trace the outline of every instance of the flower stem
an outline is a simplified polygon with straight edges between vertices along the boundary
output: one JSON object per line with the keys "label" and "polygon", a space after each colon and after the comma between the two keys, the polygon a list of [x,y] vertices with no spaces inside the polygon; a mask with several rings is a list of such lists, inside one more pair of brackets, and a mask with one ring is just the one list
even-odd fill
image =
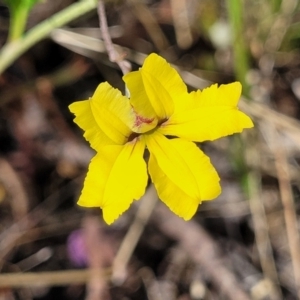
{"label": "flower stem", "polygon": [[42,22],[33,28],[29,31],[22,37],[7,43],[2,49],[0,53],[0,74],[8,67],[21,55],[27,50],[35,44],[49,35],[54,28],[60,27],[81,16],[97,7],[97,0],[82,0],[69,6],[63,10],[54,15],[50,18]]}
{"label": "flower stem", "polygon": [[9,32],[8,41],[11,42],[21,37],[23,33],[25,28],[28,15],[28,11],[27,7],[23,6],[20,6],[16,8],[17,9],[11,11],[11,20]]}
{"label": "flower stem", "polygon": [[105,11],[105,6],[103,0],[98,0],[98,6],[97,13],[98,11],[100,29],[103,41],[109,57],[110,61],[115,63],[119,66],[121,70],[124,75],[128,73],[131,69],[131,66],[129,62],[124,59],[125,55],[121,55],[118,53],[113,45],[112,40],[109,33],[107,19]]}

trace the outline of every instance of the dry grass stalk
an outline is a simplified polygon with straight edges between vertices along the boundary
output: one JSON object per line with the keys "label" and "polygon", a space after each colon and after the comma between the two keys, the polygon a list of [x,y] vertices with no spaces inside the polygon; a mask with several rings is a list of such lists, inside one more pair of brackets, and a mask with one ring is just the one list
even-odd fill
{"label": "dry grass stalk", "polygon": [[279,137],[279,133],[276,128],[270,124],[265,126],[266,133],[265,136],[268,137],[268,141],[270,148],[273,152],[279,185],[280,194],[283,207],[284,216],[286,225],[286,229],[293,268],[294,274],[295,285],[298,297],[300,299],[300,241],[296,211],[294,203],[294,199],[292,191],[286,152],[285,150],[285,146],[278,142]]}

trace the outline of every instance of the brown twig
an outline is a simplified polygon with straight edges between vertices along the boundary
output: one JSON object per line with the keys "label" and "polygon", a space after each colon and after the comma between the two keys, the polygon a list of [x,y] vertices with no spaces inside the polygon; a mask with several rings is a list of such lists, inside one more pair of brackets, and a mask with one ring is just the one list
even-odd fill
{"label": "brown twig", "polygon": [[115,283],[119,283],[123,282],[126,276],[126,268],[129,261],[145,227],[155,207],[157,200],[156,194],[154,186],[150,186],[141,201],[141,203],[138,209],[133,222],[124,238],[116,256],[114,260],[113,269],[112,279]]}
{"label": "brown twig", "polygon": [[191,27],[189,23],[189,19],[187,5],[187,1],[185,0],[179,1],[175,0],[171,0],[170,3],[171,7],[174,26],[176,37],[177,43],[180,48],[184,49],[188,49],[191,45],[193,43],[193,39],[191,29]]}
{"label": "brown twig", "polygon": [[[93,275],[93,271],[89,269],[85,269],[83,270],[70,270],[64,271],[42,272],[14,273],[4,274],[0,274],[0,288],[9,287],[13,288],[18,287],[43,286],[59,286],[73,284],[86,283],[91,279]],[[102,276],[108,276],[108,271]]]}
{"label": "brown twig", "polygon": [[110,249],[108,241],[102,233],[102,230],[99,217],[87,215],[83,222],[83,230],[85,241],[86,248],[87,252],[88,262],[91,272],[91,278],[87,283],[87,287],[86,300],[99,300],[103,299],[107,300],[111,299],[108,290],[107,280],[103,275],[103,269],[105,265],[110,265],[112,262],[113,254],[112,249]]}
{"label": "brown twig", "polygon": [[291,185],[288,166],[286,153],[285,152],[285,148],[282,144],[277,142],[279,137],[277,129],[269,124],[263,128],[266,130],[265,135],[272,151],[275,159],[275,163],[279,185],[279,187],[283,208],[289,247],[291,256],[294,274],[295,284],[297,292],[298,298],[300,298],[300,239],[298,229],[298,224],[296,212]]}
{"label": "brown twig", "polygon": [[10,201],[13,214],[15,221],[17,221],[24,217],[27,214],[29,203],[27,194],[22,182],[18,175],[6,159],[0,157],[0,181],[2,182],[10,197]]}
{"label": "brown twig", "polygon": [[280,290],[277,286],[279,281],[274,258],[272,251],[272,248],[269,235],[268,224],[264,204],[262,201],[262,196],[261,175],[259,171],[252,170],[248,174],[248,179],[249,201],[249,205],[251,212],[253,222],[253,226],[258,254],[263,273],[266,279],[272,280],[272,287],[269,292],[270,299],[277,300],[282,299],[282,295]]}
{"label": "brown twig", "polygon": [[118,54],[114,47],[109,33],[104,3],[102,0],[99,0],[97,9],[100,23],[100,28],[102,36],[107,52],[109,56],[110,61],[117,63],[120,68],[124,74],[128,73],[131,69],[131,65],[128,61],[124,60],[124,54]]}
{"label": "brown twig", "polygon": [[[253,224],[253,228],[255,235],[256,244],[259,258],[263,273],[266,278],[272,280],[273,286],[272,292],[270,292],[270,299],[277,300],[282,299],[282,295],[280,289],[277,288],[279,281],[271,245],[269,233],[269,225],[267,221],[266,213],[262,195],[262,175],[258,168],[249,170],[247,174],[247,184],[249,199],[249,206],[251,213]],[[249,146],[246,150],[247,163],[252,166],[256,164],[259,165],[261,160],[261,156],[259,151],[257,151],[259,143],[258,142],[258,136],[255,131],[251,134],[248,134],[247,139]]]}

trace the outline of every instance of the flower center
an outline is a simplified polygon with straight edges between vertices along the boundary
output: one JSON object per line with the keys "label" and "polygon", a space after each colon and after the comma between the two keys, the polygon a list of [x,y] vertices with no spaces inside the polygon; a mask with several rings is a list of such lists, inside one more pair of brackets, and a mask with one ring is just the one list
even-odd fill
{"label": "flower center", "polygon": [[[132,141],[136,138],[143,134],[148,133],[148,134],[155,131],[156,130],[164,123],[169,120],[166,118],[165,118],[158,121],[156,126],[153,128],[145,132],[139,132],[141,133],[133,132],[131,133],[128,138],[127,142],[131,142]],[[144,124],[150,124],[153,122],[154,118],[146,118],[136,114],[136,118],[135,120],[134,127],[138,127],[139,128]]]}
{"label": "flower center", "polygon": [[154,118],[146,118],[141,116],[137,114],[136,115],[134,126],[136,127],[140,127],[143,124],[151,124],[153,122]]}

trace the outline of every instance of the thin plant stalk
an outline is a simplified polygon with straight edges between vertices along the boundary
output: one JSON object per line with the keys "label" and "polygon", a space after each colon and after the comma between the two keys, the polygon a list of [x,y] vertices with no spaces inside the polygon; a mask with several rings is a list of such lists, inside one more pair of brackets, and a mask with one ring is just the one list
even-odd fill
{"label": "thin plant stalk", "polygon": [[131,66],[129,62],[124,59],[125,55],[123,54],[119,54],[116,50],[112,42],[112,40],[109,33],[107,19],[105,11],[105,8],[104,1],[100,0],[98,0],[97,13],[98,11],[100,29],[104,43],[106,49],[110,60],[112,62],[116,62],[119,67],[124,75],[128,73],[131,69]]}
{"label": "thin plant stalk", "polygon": [[28,10],[26,7],[20,6],[22,7],[19,7],[15,10],[11,11],[11,21],[9,30],[8,41],[11,42],[20,38],[22,35],[25,29],[26,23],[28,16]]}
{"label": "thin plant stalk", "polygon": [[97,6],[97,0],[82,0],[69,6],[63,10],[57,13],[50,18],[40,23],[36,26],[27,32],[24,36],[6,44],[0,52],[0,75],[4,71],[19,57],[24,53],[31,47],[41,40],[45,38],[50,34],[53,29],[60,27],[96,8]]}
{"label": "thin plant stalk", "polygon": [[233,36],[233,46],[234,66],[234,70],[238,81],[240,81],[243,87],[243,94],[249,98],[249,86],[246,81],[246,76],[249,69],[249,60],[248,55],[247,48],[245,44],[244,33],[243,26],[244,28],[243,15],[243,7],[244,1],[238,0],[227,0],[227,8],[229,20]]}
{"label": "thin plant stalk", "polygon": [[[242,174],[242,184],[246,194],[248,195],[250,208],[254,225],[254,229],[256,240],[257,248],[262,268],[265,276],[271,279],[273,283],[272,295],[273,299],[281,299],[281,292],[277,287],[278,281],[278,277],[274,260],[272,254],[272,250],[267,227],[268,227],[264,206],[261,202],[261,173],[257,170],[248,171],[246,157],[251,158],[257,154],[256,148],[258,137],[255,131],[252,135],[245,136],[244,142],[240,137],[235,137],[235,145],[240,147],[234,147],[232,159],[234,160],[240,174]],[[238,0],[227,0],[227,8],[229,20],[231,26],[233,37],[233,45],[234,69],[236,77],[241,83],[243,87],[243,94],[249,98],[250,87],[246,80],[246,78],[249,68],[249,59],[244,37],[244,20],[243,11],[244,1]],[[246,149],[244,144],[251,145]]]}

